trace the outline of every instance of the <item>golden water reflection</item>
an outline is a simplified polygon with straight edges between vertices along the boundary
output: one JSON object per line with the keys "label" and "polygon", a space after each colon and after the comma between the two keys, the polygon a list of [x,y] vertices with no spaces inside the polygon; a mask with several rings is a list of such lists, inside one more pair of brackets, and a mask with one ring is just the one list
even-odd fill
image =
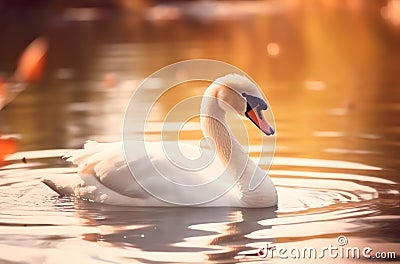
{"label": "golden water reflection", "polygon": [[[172,4],[173,15],[162,16],[166,9],[162,4],[143,8],[140,12],[111,10],[112,19],[93,16],[95,10],[60,9],[63,15],[56,16],[46,13],[39,20],[31,10],[27,19],[10,20],[9,15],[1,16],[0,23],[3,27],[0,66],[1,74],[8,75],[23,46],[30,42],[33,34],[45,35],[50,41],[49,64],[43,81],[29,88],[0,112],[0,130],[2,134],[20,136],[19,152],[8,157],[11,164],[0,168],[0,191],[2,204],[0,211],[0,261],[58,263],[75,261],[81,263],[115,262],[120,263],[163,261],[180,262],[199,262],[260,261],[256,256],[243,256],[242,252],[256,249],[268,241],[286,245],[332,243],[341,232],[362,246],[372,243],[390,248],[398,247],[399,191],[399,93],[400,40],[397,11],[398,1],[349,1],[254,1],[246,3],[215,2],[219,9],[209,16],[190,15],[183,3]],[[197,58],[208,58],[228,62],[247,72],[259,85],[267,96],[275,116],[277,135],[277,147],[270,175],[277,184],[280,197],[278,208],[258,210],[230,209],[158,209],[108,207],[74,199],[57,197],[40,183],[40,178],[47,173],[72,173],[73,169],[58,157],[83,144],[88,139],[107,141],[120,140],[124,110],[132,92],[148,74],[173,62]],[[150,140],[159,140],[160,121],[170,107],[167,96],[165,105],[160,105],[148,126]],[[202,133],[196,119],[186,123],[180,139],[197,144]],[[248,149],[252,158],[269,154],[272,150],[262,146],[258,138],[251,140]],[[168,132],[175,133],[178,123],[170,122]],[[163,85],[160,80],[151,80],[155,90]]]}

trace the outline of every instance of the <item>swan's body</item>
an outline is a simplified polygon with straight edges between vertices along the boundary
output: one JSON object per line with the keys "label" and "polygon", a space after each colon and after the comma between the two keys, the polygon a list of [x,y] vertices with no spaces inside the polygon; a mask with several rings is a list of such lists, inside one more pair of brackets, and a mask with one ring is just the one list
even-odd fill
{"label": "swan's body", "polygon": [[[68,159],[79,167],[76,174],[51,176],[43,179],[44,183],[61,195],[75,195],[81,198],[96,202],[119,205],[136,206],[176,206],[176,203],[169,203],[155,197],[162,197],[169,201],[178,199],[180,205],[211,206],[253,207],[267,207],[277,205],[277,196],[275,187],[266,173],[250,160],[247,154],[234,137],[226,124],[225,113],[231,111],[247,116],[262,130],[267,134],[274,134],[273,130],[262,117],[261,111],[267,108],[256,86],[245,77],[238,75],[228,75],[216,80],[204,93],[201,108],[201,123],[204,136],[210,137],[215,143],[215,149],[217,156],[207,167],[191,173],[178,167],[167,158],[164,152],[165,146],[174,143],[162,142],[145,142],[148,155],[138,154],[126,161],[122,142],[112,143],[99,143],[89,140],[82,149],[72,152]],[[172,181],[185,185],[196,185],[206,183],[211,181],[224,170],[227,176],[220,180],[217,185],[211,185],[207,192],[222,194],[212,199],[199,203],[199,198],[206,193],[185,191],[181,188],[166,187],[155,174],[155,167]],[[186,144],[179,144],[181,150],[189,159],[200,155],[213,155],[210,150],[201,150],[197,147]],[[254,177],[262,180],[255,189],[249,188],[251,182]],[[151,187],[153,195],[142,189],[143,185]],[[141,185],[137,181],[137,175],[141,175]],[[129,147],[136,146],[132,142]]]}

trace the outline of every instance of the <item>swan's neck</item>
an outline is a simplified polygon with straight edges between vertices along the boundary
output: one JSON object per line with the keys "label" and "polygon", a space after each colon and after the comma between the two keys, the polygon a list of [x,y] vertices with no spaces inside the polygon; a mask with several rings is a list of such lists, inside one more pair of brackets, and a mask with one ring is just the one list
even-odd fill
{"label": "swan's neck", "polygon": [[218,96],[218,87],[211,85],[204,94],[200,111],[201,115],[200,119],[203,133],[205,137],[211,138],[214,143],[215,150],[219,158],[229,172],[231,174],[243,184],[249,181],[246,177],[247,167],[252,163],[249,158],[247,153],[234,136],[226,121],[226,112],[221,108],[217,98]]}
{"label": "swan's neck", "polygon": [[[218,85],[212,84],[204,93],[200,111],[201,115],[200,119],[204,136],[211,138],[214,142],[215,150],[219,158],[224,165],[230,176],[230,180],[234,180],[241,196],[240,199],[244,206],[256,207],[263,206],[271,206],[276,204],[277,200],[277,196],[275,188],[271,180],[266,175],[249,157],[247,153],[236,139],[226,122],[226,111],[221,108],[218,99]],[[254,186],[254,181],[253,176],[256,176],[255,184],[259,180],[260,185]]]}

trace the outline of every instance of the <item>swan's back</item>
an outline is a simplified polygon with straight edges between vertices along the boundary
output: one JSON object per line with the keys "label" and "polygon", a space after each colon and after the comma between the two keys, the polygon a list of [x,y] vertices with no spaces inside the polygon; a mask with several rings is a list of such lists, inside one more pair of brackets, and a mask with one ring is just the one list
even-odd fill
{"label": "swan's back", "polygon": [[[123,142],[111,143],[100,143],[93,141],[87,141],[83,148],[72,152],[66,156],[67,160],[77,166],[77,174],[71,175],[51,175],[42,180],[44,183],[61,195],[74,195],[84,199],[102,203],[133,206],[174,206],[174,204],[165,203],[147,192],[141,187],[131,173],[129,166],[135,167],[135,172],[147,176],[141,183],[146,186],[150,186],[161,196],[166,197],[171,196],[176,196],[182,199],[183,203],[188,204],[192,199],[196,201],[198,197],[193,197],[186,193],[181,193],[178,189],[168,188],[160,183],[158,176],[151,175],[149,167],[155,167],[158,171],[162,171],[170,180],[181,184],[194,185],[208,182],[218,176],[218,172],[223,168],[222,164],[217,160],[204,171],[195,173],[190,173],[180,170],[164,156],[163,147],[159,142],[150,142],[146,145],[149,150],[149,156],[145,157],[136,157],[136,159],[126,162],[123,152]],[[221,198],[216,201],[208,203],[207,206],[240,206],[236,192],[233,191],[226,194]],[[192,156],[198,155],[199,151],[197,147],[182,143],[181,148],[184,152],[188,153],[192,152]]]}

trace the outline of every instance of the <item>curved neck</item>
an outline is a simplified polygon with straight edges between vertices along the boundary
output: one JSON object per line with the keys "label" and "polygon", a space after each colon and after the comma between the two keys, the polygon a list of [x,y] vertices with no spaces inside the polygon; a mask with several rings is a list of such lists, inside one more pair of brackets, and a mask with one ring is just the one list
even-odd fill
{"label": "curved neck", "polygon": [[[200,118],[202,129],[204,136],[209,137],[214,141],[217,155],[225,167],[230,179],[234,181],[241,195],[240,200],[246,206],[254,207],[275,205],[277,201],[277,196],[275,188],[271,180],[266,175],[249,157],[247,153],[236,139],[226,122],[226,112],[220,106],[218,96],[219,87],[213,83],[204,93],[201,105],[200,114]],[[252,177],[256,176],[255,181]]]}
{"label": "curved neck", "polygon": [[201,114],[200,119],[202,130],[205,137],[209,137],[214,141],[216,152],[219,158],[229,171],[238,177],[242,176],[244,170],[249,162],[249,158],[246,152],[234,136],[226,121],[226,112],[220,106],[218,102],[218,86],[213,84],[204,93],[201,105],[200,114]]}

